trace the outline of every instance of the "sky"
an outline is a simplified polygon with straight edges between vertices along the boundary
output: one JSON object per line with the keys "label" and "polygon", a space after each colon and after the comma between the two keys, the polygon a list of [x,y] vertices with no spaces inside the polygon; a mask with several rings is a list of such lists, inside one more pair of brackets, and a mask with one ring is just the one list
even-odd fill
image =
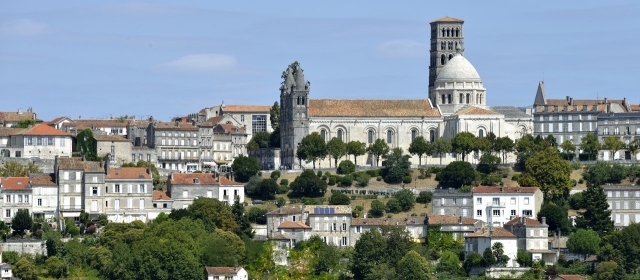
{"label": "sky", "polygon": [[299,61],[307,80],[311,82],[310,99],[428,99],[428,79],[430,22],[447,15],[464,20],[465,57],[477,68],[487,90],[487,105],[531,106],[539,81],[544,80],[547,98],[602,99],[620,99],[627,97],[631,103],[640,104],[640,95],[636,87],[640,58],[635,48],[640,39],[640,8],[636,1],[280,1],[69,1],[0,1],[0,111],[15,111],[31,107],[43,121],[66,115],[72,118],[107,118],[126,115],[167,121],[220,103],[266,105],[279,101],[281,74],[292,61]]}

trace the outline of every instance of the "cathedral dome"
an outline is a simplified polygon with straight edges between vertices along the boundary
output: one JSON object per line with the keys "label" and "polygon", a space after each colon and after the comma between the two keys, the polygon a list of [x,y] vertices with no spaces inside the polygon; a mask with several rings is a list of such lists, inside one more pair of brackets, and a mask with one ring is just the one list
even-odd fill
{"label": "cathedral dome", "polygon": [[460,54],[458,54],[449,60],[439,72],[436,78],[436,83],[439,82],[481,82],[480,76],[472,64],[465,58]]}

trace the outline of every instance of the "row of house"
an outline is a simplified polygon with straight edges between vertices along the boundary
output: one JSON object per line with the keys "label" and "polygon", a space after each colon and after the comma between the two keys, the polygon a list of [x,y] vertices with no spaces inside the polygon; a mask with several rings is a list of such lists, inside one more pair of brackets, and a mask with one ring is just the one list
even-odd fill
{"label": "row of house", "polygon": [[9,224],[19,209],[28,209],[35,218],[51,219],[58,215],[78,221],[82,211],[88,213],[92,219],[98,219],[98,215],[105,214],[110,221],[119,222],[130,222],[136,220],[147,221],[153,219],[161,212],[167,213],[176,208],[186,208],[198,197],[214,198],[232,204],[236,201],[244,203],[244,185],[212,173],[171,173],[167,181],[167,191],[154,191],[152,174],[149,167],[113,167],[107,162],[84,161],[79,158],[55,158],[54,173],[30,174],[26,177],[18,177],[0,178],[0,207],[2,211],[2,220]]}

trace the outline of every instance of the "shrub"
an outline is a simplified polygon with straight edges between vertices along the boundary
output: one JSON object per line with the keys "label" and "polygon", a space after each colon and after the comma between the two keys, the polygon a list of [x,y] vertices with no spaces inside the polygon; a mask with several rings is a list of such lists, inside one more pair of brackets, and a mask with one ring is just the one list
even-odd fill
{"label": "shrub", "polygon": [[273,179],[278,180],[276,179],[280,178],[281,174],[281,172],[277,170],[272,172],[271,173],[270,177]]}
{"label": "shrub", "polygon": [[358,186],[362,187],[366,187],[368,184],[371,177],[369,174],[365,173],[364,173],[357,174],[356,179],[357,183],[358,181]]}
{"label": "shrub", "polygon": [[380,201],[376,199],[371,202],[371,207],[369,211],[369,214],[374,217],[382,217],[386,208],[386,206]]}
{"label": "shrub", "polygon": [[337,170],[338,174],[350,174],[354,172],[355,172],[355,165],[349,160],[343,160],[345,161],[341,161]]}
{"label": "shrub", "polygon": [[324,176],[328,177],[327,178],[331,176],[331,173],[328,171],[327,170],[324,174]]}
{"label": "shrub", "polygon": [[318,177],[322,177],[323,174],[322,171],[318,170],[320,171],[317,171],[317,175]]}
{"label": "shrub", "polygon": [[328,185],[331,186],[335,185],[336,183],[336,177],[334,176],[330,176],[332,177],[329,177],[328,181]]}
{"label": "shrub", "polygon": [[421,179],[425,179],[427,178],[426,173],[426,169],[422,168],[419,168],[418,170],[420,173],[419,177],[417,178]]}
{"label": "shrub", "polygon": [[394,198],[389,199],[386,205],[386,208],[387,212],[392,213],[398,213],[402,211],[402,207],[400,203],[397,198],[393,197]]}
{"label": "shrub", "polygon": [[[286,199],[282,197],[278,197],[276,200],[276,205],[277,207],[281,207],[285,205],[286,203]],[[293,204],[293,201],[292,202]]]}
{"label": "shrub", "polygon": [[346,175],[340,178],[340,185],[343,187],[350,187],[353,183],[353,176],[349,175]]}
{"label": "shrub", "polygon": [[330,205],[349,205],[351,202],[350,198],[346,195],[341,192],[337,191],[335,192],[333,192],[330,199]]}
{"label": "shrub", "polygon": [[267,223],[267,220],[266,215],[268,211],[266,209],[256,208],[258,207],[253,207],[248,211],[247,215],[248,219],[250,222],[263,225]]}
{"label": "shrub", "polygon": [[289,180],[287,179],[281,179],[280,181],[280,185],[284,186],[288,186],[289,184]]}
{"label": "shrub", "polygon": [[321,178],[324,182],[325,181],[327,180],[327,176],[326,175],[322,175]]}
{"label": "shrub", "polygon": [[578,181],[579,184],[583,184],[584,183],[584,179],[580,178]]}
{"label": "shrub", "polygon": [[404,176],[403,179],[403,183],[407,184],[412,182],[412,177],[410,176]]}
{"label": "shrub", "polygon": [[87,227],[85,231],[86,234],[94,234],[96,231],[96,226],[94,225],[90,225],[92,226]]}
{"label": "shrub", "polygon": [[516,181],[519,179],[521,174],[520,173],[516,173],[512,176],[511,180]]}
{"label": "shrub", "polygon": [[376,179],[376,181],[382,181],[382,176],[377,176]]}
{"label": "shrub", "polygon": [[284,194],[288,193],[289,189],[287,186],[281,185],[276,189],[276,193],[279,194]]}
{"label": "shrub", "polygon": [[571,168],[574,170],[578,170],[582,168],[582,165],[578,162],[575,162],[571,163]]}
{"label": "shrub", "polygon": [[400,206],[402,211],[408,211],[412,209],[414,205],[415,201],[415,197],[412,191],[408,190],[409,189],[406,189],[399,191],[394,194],[392,199],[398,200],[397,201]]}
{"label": "shrub", "polygon": [[370,169],[372,170],[367,170],[366,173],[367,174],[372,177],[376,177],[381,175],[381,169]]}
{"label": "shrub", "polygon": [[421,192],[420,192],[418,197],[416,198],[416,202],[426,204],[431,202],[433,193],[429,191],[423,191]]}

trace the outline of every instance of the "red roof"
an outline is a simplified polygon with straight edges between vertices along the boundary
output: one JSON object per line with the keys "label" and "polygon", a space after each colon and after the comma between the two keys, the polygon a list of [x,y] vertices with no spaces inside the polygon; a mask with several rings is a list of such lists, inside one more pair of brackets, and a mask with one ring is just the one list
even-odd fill
{"label": "red roof", "polygon": [[109,171],[105,178],[106,179],[152,179],[151,175],[147,171],[147,167],[125,167],[123,168],[109,168]]}
{"label": "red roof", "polygon": [[153,191],[152,198],[154,200],[171,200],[171,198],[168,194],[167,192],[161,191]]}
{"label": "red roof", "polygon": [[24,135],[41,136],[71,136],[71,134],[58,130],[52,127],[42,123],[43,124],[38,124],[29,129],[26,130],[18,134]]}
{"label": "red roof", "polygon": [[[506,225],[514,225],[521,224],[520,218],[518,215],[508,222],[504,224]],[[525,218],[526,220],[526,225],[534,225],[532,226],[543,225],[537,220],[529,218]]]}
{"label": "red roof", "polygon": [[[170,177],[170,183],[173,185],[218,185],[218,178],[214,178],[214,173],[173,173]],[[243,184],[228,179],[224,177],[219,177],[220,181],[220,185],[241,185]],[[196,184],[196,179],[198,179]]]}
{"label": "red roof", "polygon": [[[230,133],[234,133],[245,134],[245,129],[240,127],[237,127],[232,124],[217,124],[222,128]],[[238,130],[238,132],[236,132],[236,127]]]}
{"label": "red roof", "polygon": [[57,184],[55,181],[54,174],[50,173],[52,174],[30,174],[30,178],[32,186],[57,186]]}
{"label": "red roof", "polygon": [[550,279],[555,279],[572,280],[584,280],[588,278],[586,276],[578,275],[557,275],[554,277]]}
{"label": "red roof", "polygon": [[452,225],[456,224],[473,225],[478,222],[478,220],[470,218],[462,217],[462,222],[460,221],[461,217],[462,216],[442,215],[432,215],[430,216],[429,217],[429,225]]}
{"label": "red roof", "polygon": [[5,178],[0,178],[0,184],[4,189],[9,190],[25,190],[29,184],[29,177],[3,177]]}
{"label": "red roof", "polygon": [[[495,227],[491,228],[487,227],[483,227],[478,231],[467,235],[466,238],[483,237],[505,238],[517,238],[516,235],[501,227]],[[493,231],[493,234],[490,232]]]}
{"label": "red roof", "polygon": [[278,227],[278,229],[311,229],[311,227],[304,224],[300,222],[284,221]]}
{"label": "red roof", "polygon": [[222,108],[223,112],[269,112],[271,108],[271,106],[265,105],[224,105],[226,106]]}
{"label": "red roof", "polygon": [[212,275],[210,274],[219,275],[236,275],[239,271],[243,269],[242,267],[205,267],[207,274]]}
{"label": "red roof", "polygon": [[519,193],[517,192],[524,193],[534,193],[539,190],[537,187],[496,187],[482,186],[478,186],[480,187],[476,187],[472,188],[472,193]]}

